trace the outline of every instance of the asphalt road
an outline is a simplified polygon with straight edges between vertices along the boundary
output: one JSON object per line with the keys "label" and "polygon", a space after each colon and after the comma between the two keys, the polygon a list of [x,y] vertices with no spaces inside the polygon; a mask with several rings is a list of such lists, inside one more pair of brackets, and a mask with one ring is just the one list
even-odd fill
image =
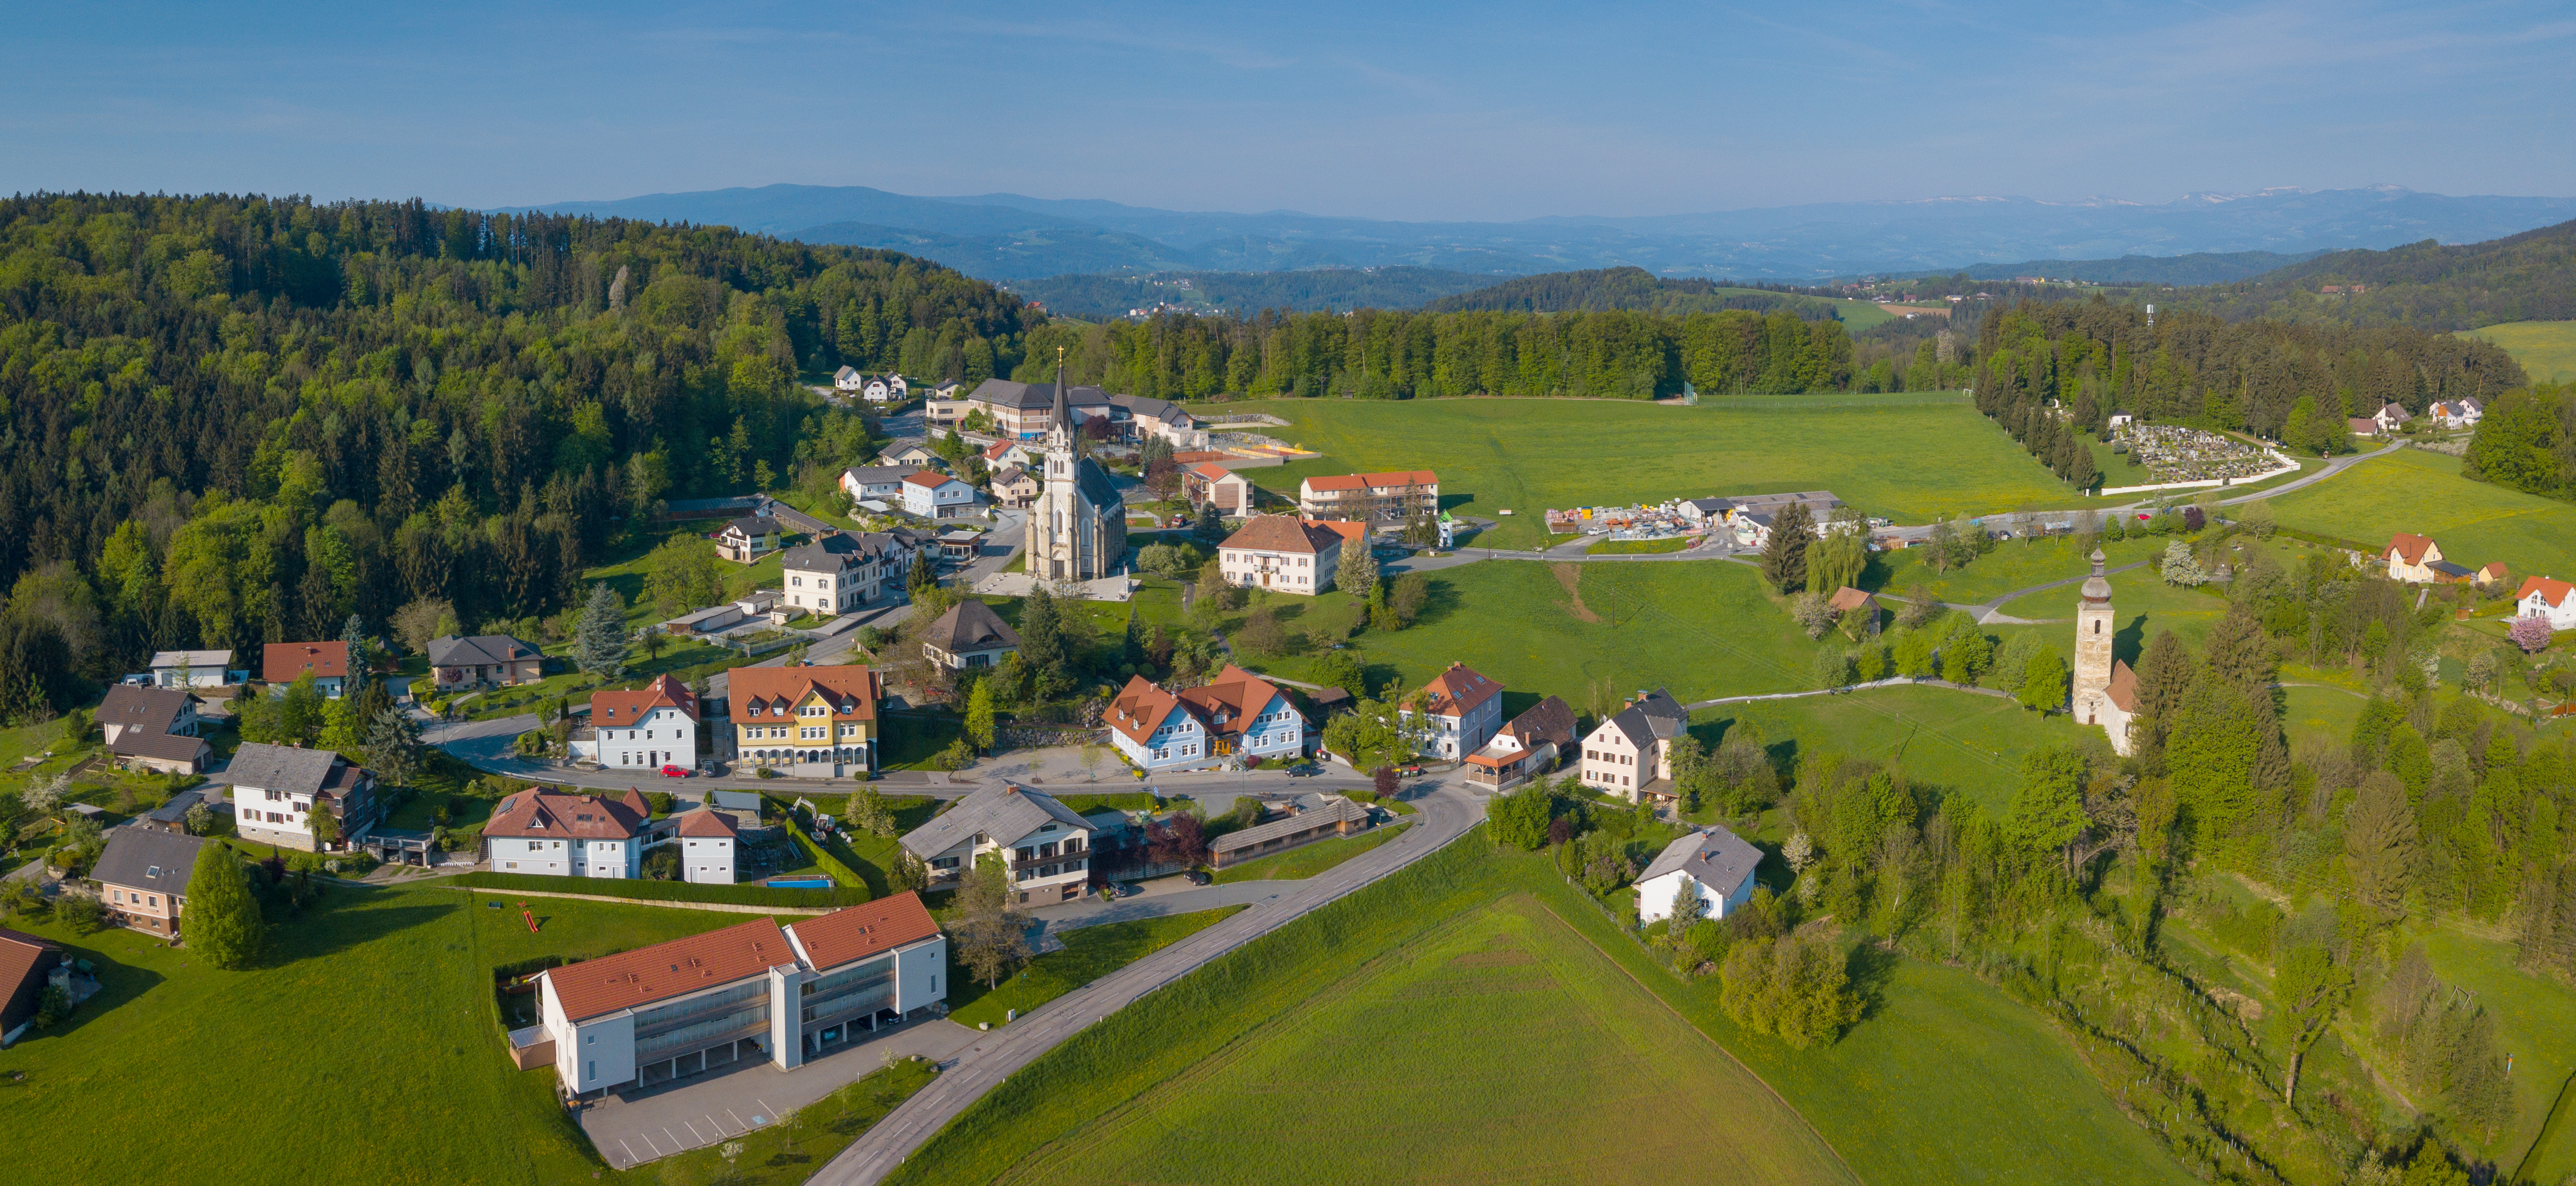
{"label": "asphalt road", "polygon": [[896,1109],[808,1180],[815,1186],[854,1186],[877,1182],[986,1092],[1087,1026],[1211,960],[1432,853],[1467,830],[1483,815],[1483,802],[1456,784],[1443,783],[1419,801],[1413,825],[1394,839],[1194,935],[1047,1004],[964,1049],[934,1082]]}

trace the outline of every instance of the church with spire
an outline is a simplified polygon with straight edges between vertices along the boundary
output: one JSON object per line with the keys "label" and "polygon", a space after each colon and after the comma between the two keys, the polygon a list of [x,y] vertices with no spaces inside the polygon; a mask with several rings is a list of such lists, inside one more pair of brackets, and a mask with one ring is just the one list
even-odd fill
{"label": "church with spire", "polygon": [[1078,422],[1069,402],[1060,356],[1055,380],[1053,401],[1042,442],[1044,450],[1039,492],[1027,522],[1028,573],[1043,580],[1089,580],[1120,573],[1124,566],[1126,531],[1124,503],[1104,466],[1081,451]]}
{"label": "church with spire", "polygon": [[2112,590],[2104,572],[2105,554],[2097,548],[2090,557],[2092,573],[2080,588],[2071,687],[2071,706],[2075,719],[2085,725],[2104,727],[2115,752],[2125,756],[2131,753],[2130,723],[2135,710],[2136,678],[2127,664],[2113,657],[2118,624],[2111,603]]}

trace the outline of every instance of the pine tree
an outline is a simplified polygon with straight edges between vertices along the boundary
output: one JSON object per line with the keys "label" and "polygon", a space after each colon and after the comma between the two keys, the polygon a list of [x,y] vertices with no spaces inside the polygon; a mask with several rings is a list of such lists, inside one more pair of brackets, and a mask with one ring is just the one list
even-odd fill
{"label": "pine tree", "polygon": [[348,670],[350,678],[361,681],[369,680],[373,665],[372,649],[361,616],[353,611],[344,622],[341,638],[348,646]]}
{"label": "pine tree", "polygon": [[184,925],[187,944],[219,969],[238,969],[255,959],[262,945],[264,924],[257,901],[253,898],[243,866],[226,844],[210,841],[201,847],[189,881]]}
{"label": "pine tree", "polygon": [[368,766],[383,784],[406,787],[417,770],[420,746],[417,722],[394,706],[386,705],[373,718],[365,745]]}
{"label": "pine tree", "polygon": [[1792,502],[1777,513],[1760,561],[1763,578],[1782,594],[1794,592],[1806,586],[1806,556],[1808,545],[1816,539],[1811,515],[1804,503]]}
{"label": "pine tree", "polygon": [[623,600],[605,581],[596,583],[576,625],[574,659],[580,670],[601,680],[612,679],[622,674],[628,649]]}

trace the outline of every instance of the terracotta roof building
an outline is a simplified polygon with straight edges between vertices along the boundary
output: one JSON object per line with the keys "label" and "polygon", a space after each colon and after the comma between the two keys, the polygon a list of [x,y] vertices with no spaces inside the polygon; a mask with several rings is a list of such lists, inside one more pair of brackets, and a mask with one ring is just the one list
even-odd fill
{"label": "terracotta roof building", "polygon": [[1311,518],[1350,519],[1383,523],[1400,524],[1436,515],[1440,511],[1438,481],[1434,471],[1416,470],[1310,477],[1300,483],[1299,514]]}
{"label": "terracotta roof building", "polygon": [[1239,587],[1268,589],[1280,592],[1310,595],[1332,588],[1345,540],[1343,533],[1290,515],[1268,515],[1251,517],[1219,546],[1220,567],[1228,583]]}
{"label": "terracotta roof building", "polygon": [[590,738],[573,740],[575,757],[586,757],[607,768],[658,771],[670,766],[694,767],[698,760],[698,736],[701,708],[694,694],[677,678],[666,672],[641,689],[595,692],[591,699]]}
{"label": "terracotta roof building", "polygon": [[1501,726],[1501,685],[1455,661],[1404,701],[1403,715],[1420,718],[1426,732],[1420,741],[1424,751],[1436,757],[1458,760],[1483,748]]}
{"label": "terracotta roof building", "polygon": [[0,927],[0,1045],[16,1040],[41,1009],[42,995],[55,969],[69,962],[63,949],[48,940]]}
{"label": "terracotta roof building", "polygon": [[640,792],[631,788],[619,797],[563,793],[541,789],[524,790],[502,800],[482,831],[482,856],[496,872],[552,876],[640,878],[646,828],[652,811]]}
{"label": "terracotta roof building", "polygon": [[790,772],[805,777],[835,777],[877,769],[880,734],[877,706],[882,692],[876,673],[864,665],[731,668],[728,679],[738,763]]}
{"label": "terracotta roof building", "polygon": [[1136,768],[1151,771],[1208,767],[1239,755],[1263,759],[1301,756],[1305,750],[1308,724],[1285,695],[1267,680],[1229,664],[1205,686],[1172,692],[1136,676],[1115,697],[1104,715],[1114,747]]}
{"label": "terracotta roof building", "polygon": [[340,641],[271,643],[264,645],[262,679],[270,684],[288,684],[305,675],[311,675],[326,696],[335,698],[342,694],[350,678],[348,643]]}

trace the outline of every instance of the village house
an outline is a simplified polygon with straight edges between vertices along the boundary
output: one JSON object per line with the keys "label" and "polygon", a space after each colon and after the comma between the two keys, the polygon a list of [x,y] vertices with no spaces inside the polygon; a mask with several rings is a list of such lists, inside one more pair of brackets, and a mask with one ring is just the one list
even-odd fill
{"label": "village house", "polygon": [[1839,615],[1842,622],[1847,623],[1858,621],[1864,624],[1853,632],[1876,636],[1880,628],[1881,608],[1871,593],[1844,585],[1837,589],[1827,604]]}
{"label": "village house", "polygon": [[651,809],[639,791],[631,788],[618,797],[565,793],[531,787],[501,800],[481,833],[481,857],[496,872],[547,876],[639,879]]}
{"label": "village house", "polygon": [[2473,399],[2462,399],[2455,401],[2436,402],[2427,407],[2427,417],[2439,423],[2442,427],[2450,429],[2472,428],[2482,417],[2482,407]]}
{"label": "village house", "polygon": [[952,606],[928,627],[923,637],[924,657],[934,664],[954,669],[977,669],[997,666],[1021,645],[1021,637],[982,600],[969,597]]}
{"label": "village house", "polygon": [[1291,799],[1280,818],[1264,820],[1218,837],[1209,843],[1209,867],[1219,870],[1311,842],[1366,831],[1370,825],[1370,809],[1342,795],[1311,793]]}
{"label": "village house", "polygon": [[866,773],[877,769],[879,740],[878,703],[882,695],[876,673],[865,666],[735,667],[727,673],[735,729],[737,763],[807,778],[834,778]]}
{"label": "village house", "polygon": [[732,519],[714,535],[719,556],[724,559],[749,565],[767,555],[778,546],[781,533],[777,520],[765,515]]}
{"label": "village house", "polygon": [[[344,850],[363,838],[377,824],[382,810],[372,774],[330,751],[259,743],[242,743],[224,772],[231,783],[236,832],[245,840],[305,851]],[[311,818],[316,812],[331,815],[338,838],[325,846],[317,841]]]}
{"label": "village house", "polygon": [[1455,661],[1403,702],[1401,716],[1419,722],[1421,750],[1435,757],[1456,760],[1482,749],[1501,726],[1501,685]]}
{"label": "village house", "polygon": [[1338,519],[1397,524],[1436,515],[1440,509],[1438,479],[1432,470],[1416,470],[1310,477],[1300,482],[1299,515],[1311,519]]}
{"label": "village house", "polygon": [[2493,561],[2478,569],[2472,578],[2472,584],[2482,591],[2490,591],[2500,588],[2509,581],[2509,569],[2503,561]]}
{"label": "village house", "polygon": [[966,483],[943,474],[925,471],[913,473],[905,478],[901,488],[902,508],[913,515],[931,519],[950,517],[972,509],[975,503],[974,489]]}
{"label": "village house", "polygon": [[909,892],[784,926],[769,917],[546,970],[537,976],[539,1022],[509,1034],[514,1063],[523,1070],[552,1065],[561,1095],[594,1099],[614,1089],[652,1087],[759,1058],[788,1071],[886,1022],[927,1016],[944,998],[946,940],[917,895]]}
{"label": "village house", "polygon": [[590,741],[575,743],[575,757],[587,757],[606,768],[657,771],[667,766],[690,767],[697,763],[700,705],[688,686],[667,672],[642,689],[595,692],[591,698]]}
{"label": "village house", "polygon": [[901,489],[904,479],[919,469],[915,466],[901,465],[844,468],[839,480],[840,488],[855,502],[878,501],[889,505],[901,499]]}
{"label": "village house", "polygon": [[[175,687],[150,687],[120,684],[109,688],[93,716],[111,753],[133,765],[137,759],[148,768],[166,771],[169,767],[153,763],[198,761],[204,757],[200,736],[202,699],[193,692]],[[199,767],[190,763],[181,772],[198,773]]]}
{"label": "village house", "polygon": [[[1027,383],[989,378],[978,385],[967,401],[967,415],[980,410],[992,419],[996,433],[1007,438],[1032,441],[1047,433],[1058,386],[1054,383]],[[1076,428],[1088,420],[1110,416],[1111,397],[1097,386],[1072,386],[1063,388],[1071,419]]]}
{"label": "village house", "polygon": [[730,814],[703,807],[678,815],[670,842],[680,845],[682,880],[698,884],[735,884],[739,830]]}
{"label": "village house", "polygon": [[2347,417],[2347,432],[2354,436],[2369,438],[2382,435],[2383,427],[2378,419],[2367,417]]}
{"label": "village house", "polygon": [[2396,431],[2414,417],[2401,405],[2394,402],[2384,403],[2371,417],[2379,426],[2383,434]]}
{"label": "village house", "polygon": [[2540,617],[2546,619],[2553,631],[2576,630],[2576,584],[2543,576],[2527,577],[2515,596],[2516,615],[2520,617]]}
{"label": "village house", "polygon": [[130,827],[115,829],[90,874],[113,924],[150,933],[169,941],[180,938],[184,901],[195,863],[207,840],[165,830]]}
{"label": "village house", "polygon": [[1110,419],[1123,438],[1140,443],[1149,438],[1158,437],[1170,443],[1175,450],[1203,449],[1208,443],[1210,434],[1179,404],[1154,398],[1129,395],[1110,395]]}
{"label": "village house", "polygon": [[348,643],[340,641],[274,643],[264,644],[262,679],[277,690],[305,675],[312,675],[316,687],[327,698],[337,699],[345,689],[352,690]]}
{"label": "village house", "polygon": [[1553,694],[1509,721],[1483,746],[1464,759],[1467,781],[1492,793],[1504,792],[1554,771],[1562,757],[1575,749],[1577,720],[1569,705]]}
{"label": "village house", "polygon": [[1008,508],[1026,508],[1034,503],[1040,492],[1040,483],[1033,473],[1017,465],[1008,467],[993,475],[989,482],[990,492],[997,503]]}
{"label": "village house", "polygon": [[60,946],[35,936],[0,927],[0,1048],[15,1042],[29,1028],[42,1007],[42,995],[59,970],[67,972],[70,958]]}
{"label": "village house", "polygon": [[854,367],[845,364],[837,369],[833,377],[835,391],[840,393],[854,395],[862,389],[867,378]]}
{"label": "village house", "polygon": [[1321,593],[1333,585],[1344,542],[1344,535],[1326,526],[1285,515],[1268,515],[1251,517],[1219,546],[1220,569],[1230,585],[1306,595]]}
{"label": "village house", "polygon": [[197,688],[226,686],[239,681],[235,677],[247,678],[247,673],[231,671],[234,652],[230,650],[174,650],[154,653],[149,665],[153,685],[162,688],[181,687]]}
{"label": "village house", "polygon": [[1723,826],[1712,825],[1671,841],[1635,881],[1639,922],[1650,923],[1672,917],[1674,905],[1688,892],[1698,900],[1697,918],[1722,919],[1751,899],[1761,852]]}
{"label": "village house", "polygon": [[1032,448],[1032,442],[1011,439],[996,441],[980,453],[988,467],[998,469],[1007,466],[1030,468],[1037,466],[1043,455],[1042,449]]}
{"label": "village house", "polygon": [[515,686],[538,682],[543,678],[544,657],[535,645],[507,635],[462,636],[448,635],[431,640],[426,649],[435,687],[440,693],[476,687]]}
{"label": "village house", "polygon": [[783,593],[789,611],[829,617],[849,613],[876,599],[890,580],[899,581],[910,565],[915,548],[908,537],[890,533],[850,533],[828,530],[805,544],[780,551]]}
{"label": "village house", "polygon": [[657,628],[670,635],[681,637],[692,637],[718,634],[749,621],[766,620],[774,624],[783,624],[788,616],[780,607],[786,604],[784,592],[780,590],[756,590],[727,602],[690,612],[657,624]]}
{"label": "village house", "polygon": [[1181,471],[1185,497],[1192,507],[1214,505],[1220,514],[1241,517],[1253,514],[1254,496],[1251,483],[1239,473],[1214,462],[1199,462]]}
{"label": "village house", "polygon": [[903,467],[917,470],[926,467],[943,466],[943,460],[922,438],[908,437],[894,440],[879,457],[879,465]]}
{"label": "village house", "polygon": [[1270,758],[1302,756],[1306,743],[1307,722],[1283,694],[1267,681],[1230,664],[1203,686],[1171,692],[1134,675],[1104,713],[1114,747],[1137,769],[1154,771],[1208,767],[1230,757]]}
{"label": "village house", "polygon": [[2430,538],[2406,533],[2397,533],[2382,554],[2387,564],[2387,575],[2390,580],[2408,583],[2458,583],[2468,581],[2473,574],[2469,569],[2446,560],[2438,544]]}
{"label": "village house", "polygon": [[910,385],[907,379],[899,374],[890,373],[865,378],[858,390],[859,396],[872,403],[893,404],[906,402],[910,397]]}
{"label": "village house", "polygon": [[934,884],[954,880],[973,868],[981,855],[998,852],[1018,903],[1039,905],[1076,899],[1090,882],[1089,857],[1095,830],[1091,822],[1049,795],[997,779],[962,798],[955,805],[901,838],[902,846],[926,865]]}
{"label": "village house", "polygon": [[1597,726],[1584,740],[1579,778],[1588,787],[1634,802],[1647,798],[1669,800],[1673,798],[1670,743],[1687,729],[1688,711],[1662,687],[1624,701],[1620,710]]}

